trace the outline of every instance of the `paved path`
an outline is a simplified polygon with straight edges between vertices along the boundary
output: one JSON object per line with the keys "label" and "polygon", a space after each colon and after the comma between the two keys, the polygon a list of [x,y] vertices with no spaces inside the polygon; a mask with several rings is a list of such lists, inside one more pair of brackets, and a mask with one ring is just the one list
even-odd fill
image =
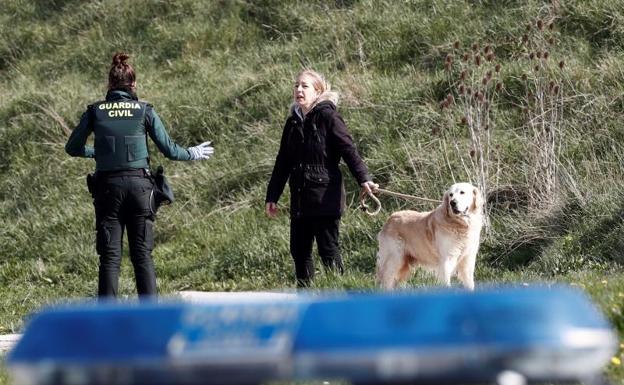
{"label": "paved path", "polygon": [[21,334],[9,334],[7,335],[0,335],[0,354],[2,354],[11,349],[14,344],[18,341],[21,336]]}
{"label": "paved path", "polygon": [[274,301],[293,299],[298,295],[294,292],[256,292],[252,291],[234,292],[211,292],[189,291],[182,291],[177,294],[185,301],[195,303],[237,303],[260,302],[276,302]]}

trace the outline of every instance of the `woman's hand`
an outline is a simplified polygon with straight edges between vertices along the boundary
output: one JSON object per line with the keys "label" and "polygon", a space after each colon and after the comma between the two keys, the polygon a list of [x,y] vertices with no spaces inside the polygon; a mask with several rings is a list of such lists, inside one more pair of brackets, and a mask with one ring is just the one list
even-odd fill
{"label": "woman's hand", "polygon": [[375,192],[379,187],[379,185],[371,181],[366,181],[361,184],[362,189],[361,190],[360,196],[362,197]]}
{"label": "woman's hand", "polygon": [[270,218],[275,218],[277,215],[278,207],[277,209],[277,204],[274,202],[267,202],[265,207],[265,211],[266,215]]}

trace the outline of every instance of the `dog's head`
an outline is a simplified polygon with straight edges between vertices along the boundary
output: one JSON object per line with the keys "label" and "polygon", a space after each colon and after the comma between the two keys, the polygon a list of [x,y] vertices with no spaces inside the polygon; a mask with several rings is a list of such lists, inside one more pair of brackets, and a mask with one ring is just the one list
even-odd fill
{"label": "dog's head", "polygon": [[444,195],[443,205],[446,210],[448,215],[453,216],[468,216],[472,214],[481,214],[483,206],[483,199],[479,190],[469,183],[457,183],[452,185]]}

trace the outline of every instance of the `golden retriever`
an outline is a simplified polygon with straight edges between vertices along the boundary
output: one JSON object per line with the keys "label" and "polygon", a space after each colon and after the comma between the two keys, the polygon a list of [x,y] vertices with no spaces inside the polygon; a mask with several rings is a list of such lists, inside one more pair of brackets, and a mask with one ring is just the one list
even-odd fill
{"label": "golden retriever", "polygon": [[379,244],[376,276],[377,282],[382,288],[390,289],[408,278],[413,268],[418,266],[435,271],[440,283],[450,286],[452,274],[456,274],[465,288],[474,290],[474,272],[476,257],[479,248],[480,236],[483,220],[483,199],[479,190],[469,183],[455,183],[445,193],[442,203],[433,211],[421,212],[407,210],[393,213],[382,228],[377,237]]}

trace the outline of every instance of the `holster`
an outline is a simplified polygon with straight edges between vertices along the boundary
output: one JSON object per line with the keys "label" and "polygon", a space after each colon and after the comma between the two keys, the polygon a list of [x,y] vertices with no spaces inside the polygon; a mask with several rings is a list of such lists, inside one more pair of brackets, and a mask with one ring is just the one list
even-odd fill
{"label": "holster", "polygon": [[150,172],[153,183],[153,188],[152,192],[150,196],[150,207],[153,214],[155,214],[161,205],[166,204],[170,204],[174,202],[174,196],[173,191],[168,183],[167,179],[164,174],[164,170],[162,166],[158,166],[156,172]]}

